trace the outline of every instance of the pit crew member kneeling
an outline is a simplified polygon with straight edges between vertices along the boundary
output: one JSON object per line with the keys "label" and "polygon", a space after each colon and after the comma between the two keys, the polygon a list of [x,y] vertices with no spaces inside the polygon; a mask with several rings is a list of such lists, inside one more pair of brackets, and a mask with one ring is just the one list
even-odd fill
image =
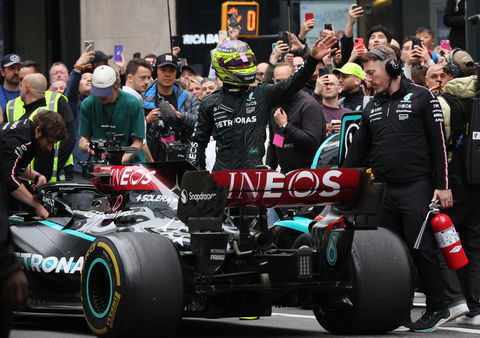
{"label": "pit crew member kneeling", "polygon": [[13,197],[34,208],[37,215],[42,219],[48,218],[49,214],[47,210],[34,197],[27,189],[20,179],[29,180],[33,182],[33,187],[47,182],[45,177],[29,167],[30,161],[41,151],[51,151],[56,143],[66,138],[67,136],[65,123],[61,115],[55,112],[47,110],[42,110],[34,117],[32,121],[28,119],[6,123],[0,125],[0,138],[1,166],[2,174],[0,180],[2,180],[2,184]]}

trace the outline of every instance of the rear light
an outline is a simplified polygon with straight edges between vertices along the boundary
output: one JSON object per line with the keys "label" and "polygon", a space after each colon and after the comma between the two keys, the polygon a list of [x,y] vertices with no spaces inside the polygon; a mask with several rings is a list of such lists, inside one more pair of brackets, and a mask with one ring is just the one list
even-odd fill
{"label": "rear light", "polygon": [[312,257],[311,250],[301,250],[301,248],[298,252],[297,259],[298,277],[312,277]]}

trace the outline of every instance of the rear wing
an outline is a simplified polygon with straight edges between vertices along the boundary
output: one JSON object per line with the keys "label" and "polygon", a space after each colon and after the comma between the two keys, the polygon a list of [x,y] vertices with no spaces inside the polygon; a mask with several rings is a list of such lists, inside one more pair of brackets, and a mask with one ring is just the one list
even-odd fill
{"label": "rear wing", "polygon": [[216,224],[215,228],[220,229],[225,207],[287,207],[326,205],[337,205],[346,213],[377,213],[383,198],[383,186],[372,182],[363,169],[345,169],[300,169],[284,174],[270,170],[243,170],[221,171],[210,174],[206,171],[186,172],[183,178],[177,212],[179,218],[186,224],[198,223],[201,229],[203,224]]}
{"label": "rear wing", "polygon": [[272,170],[245,170],[223,171],[212,173],[213,180],[220,186],[224,186],[228,188],[226,199],[226,207],[246,207],[251,206],[274,207],[289,207],[331,204],[344,204],[352,201],[355,196],[360,184],[360,171],[355,169],[298,169],[290,172],[285,175]]}

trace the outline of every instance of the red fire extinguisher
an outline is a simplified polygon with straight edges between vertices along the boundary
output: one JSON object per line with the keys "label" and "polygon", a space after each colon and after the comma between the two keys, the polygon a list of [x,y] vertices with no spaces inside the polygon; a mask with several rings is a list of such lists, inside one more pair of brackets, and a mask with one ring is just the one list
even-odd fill
{"label": "red fire extinguisher", "polygon": [[448,215],[439,212],[431,219],[431,225],[434,236],[448,266],[449,270],[455,270],[465,266],[468,262],[466,255],[452,221]]}

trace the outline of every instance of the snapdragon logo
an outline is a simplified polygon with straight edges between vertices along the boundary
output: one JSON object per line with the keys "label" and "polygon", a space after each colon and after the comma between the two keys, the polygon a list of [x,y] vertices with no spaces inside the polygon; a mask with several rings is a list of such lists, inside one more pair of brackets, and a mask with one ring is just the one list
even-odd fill
{"label": "snapdragon logo", "polygon": [[180,195],[181,201],[184,204],[186,204],[188,200],[188,193],[184,188],[181,192],[181,197]]}
{"label": "snapdragon logo", "polygon": [[187,202],[192,200],[197,202],[202,201],[209,201],[215,198],[216,197],[216,193],[203,193],[203,192],[195,194],[191,192],[189,192],[185,189],[183,189],[180,195],[180,199],[183,204],[186,204]]}

